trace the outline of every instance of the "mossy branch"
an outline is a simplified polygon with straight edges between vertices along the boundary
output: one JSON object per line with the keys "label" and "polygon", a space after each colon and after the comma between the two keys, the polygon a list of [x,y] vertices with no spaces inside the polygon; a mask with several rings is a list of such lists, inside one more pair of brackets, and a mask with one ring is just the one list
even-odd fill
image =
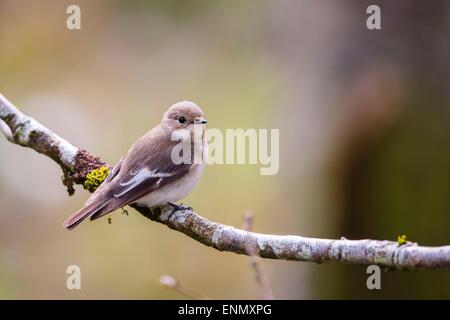
{"label": "mossy branch", "polygon": [[[407,270],[417,270],[421,269],[436,270],[450,270],[450,246],[432,247],[424,247],[408,241],[403,237],[397,241],[361,240],[349,240],[345,239],[337,240],[311,238],[288,235],[272,235],[249,232],[207,220],[190,210],[180,210],[171,215],[172,207],[163,207],[152,211],[148,207],[131,206],[148,218],[161,223],[217,250],[247,255],[251,252],[265,258],[314,262],[318,263],[329,262],[348,263],[364,265],[370,265],[375,264],[388,269]],[[71,195],[74,191],[73,185],[78,184],[82,185],[91,192],[107,177],[110,167],[99,158],[87,151],[78,148],[54,133],[35,120],[23,114],[4,97],[0,94],[0,129],[4,134],[8,141],[34,150],[47,156],[59,164],[63,170],[63,181]]]}

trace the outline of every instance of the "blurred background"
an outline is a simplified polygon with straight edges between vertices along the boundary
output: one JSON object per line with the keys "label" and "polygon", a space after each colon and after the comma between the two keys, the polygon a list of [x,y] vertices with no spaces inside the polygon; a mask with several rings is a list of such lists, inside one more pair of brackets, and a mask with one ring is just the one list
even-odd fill
{"label": "blurred background", "polygon": [[[257,165],[209,165],[196,190],[184,201],[202,215],[214,221],[241,227],[246,209],[255,214],[254,231],[331,238],[366,238],[396,240],[403,233],[412,241],[431,246],[450,244],[450,70],[448,64],[450,44],[450,1],[296,1],[292,0],[270,1],[26,1],[0,0],[0,92],[24,111],[76,145],[94,152],[110,163],[115,163],[136,139],[158,123],[164,110],[174,102],[187,99],[198,103],[206,113],[211,128],[280,128],[280,170],[276,176],[261,176]],[[60,181],[61,172],[57,164],[31,150],[0,140],[0,299],[178,299],[184,296],[160,286],[158,277],[169,273],[197,292],[213,298],[248,299],[261,297],[248,257],[216,251],[131,211],[129,216],[114,212],[111,225],[104,219],[84,224],[71,233],[61,228],[63,220],[82,205],[89,195],[81,189],[70,199]],[[331,298],[450,298],[450,272],[383,272],[381,290],[366,289],[366,267],[263,260],[263,265],[277,299]],[[66,290],[66,268],[73,263],[82,267],[82,290]],[[366,27],[366,8],[373,3],[381,7],[381,30],[370,31]],[[67,7],[74,3],[81,7],[81,30],[66,29]]]}

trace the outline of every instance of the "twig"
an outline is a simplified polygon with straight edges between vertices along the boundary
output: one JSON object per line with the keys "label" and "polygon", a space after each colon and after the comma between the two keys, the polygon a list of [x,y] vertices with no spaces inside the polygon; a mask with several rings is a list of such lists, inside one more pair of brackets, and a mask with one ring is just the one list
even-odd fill
{"label": "twig", "polygon": [[254,246],[252,246],[251,241],[251,231],[253,227],[254,218],[253,214],[249,211],[247,211],[244,216],[244,230],[248,232],[248,235],[246,241],[246,249],[247,253],[250,257],[250,264],[253,269],[255,273],[255,279],[261,291],[262,298],[268,300],[272,300],[275,298],[273,292],[269,283],[266,276]]}
{"label": "twig", "polygon": [[[400,247],[396,241],[362,240],[343,240],[322,239],[288,235],[272,235],[249,232],[207,220],[191,210],[180,210],[171,215],[172,207],[164,207],[152,212],[149,208],[131,205],[147,218],[161,223],[217,250],[245,254],[249,245],[246,240],[250,234],[253,250],[262,258],[266,258],[323,263],[329,261],[365,265],[375,264],[388,269],[409,270],[425,269],[430,270],[450,270],[450,246],[432,247],[419,246],[415,243],[408,242]],[[83,184],[87,174],[93,170],[106,165],[101,159],[84,150],[77,148],[48,129],[33,119],[24,115],[13,106],[6,98],[0,95],[0,118],[10,129],[12,142],[30,148],[49,157],[55,161],[62,167],[64,174],[64,183],[70,192],[74,191],[73,184]]]}
{"label": "twig", "polygon": [[181,284],[175,277],[169,275],[165,275],[160,277],[160,284],[167,288],[172,289],[185,296],[191,299],[200,300],[207,300],[211,299],[206,296],[197,293],[193,290],[190,288],[186,286]]}

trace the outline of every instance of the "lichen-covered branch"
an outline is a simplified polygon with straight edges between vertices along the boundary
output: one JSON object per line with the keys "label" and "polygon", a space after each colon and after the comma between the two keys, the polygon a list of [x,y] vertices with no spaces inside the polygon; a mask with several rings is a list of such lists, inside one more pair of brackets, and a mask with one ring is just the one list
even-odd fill
{"label": "lichen-covered branch", "polygon": [[[233,227],[210,221],[190,210],[179,210],[169,217],[172,207],[157,208],[153,210],[143,206],[131,205],[149,219],[162,223],[206,245],[222,251],[226,251],[241,254],[249,254],[249,245],[254,249],[250,250],[263,258],[313,262],[321,263],[330,261],[334,262],[367,265],[375,264],[389,269],[408,270],[426,269],[431,270],[450,270],[450,246],[434,247],[425,247],[409,242],[401,245],[397,242],[391,241],[367,240],[350,240],[344,239],[336,240],[311,238],[289,235],[270,235],[244,231]],[[86,180],[92,176],[98,178],[108,165],[97,157],[87,151],[77,148],[45,127],[35,120],[23,114],[4,97],[0,94],[0,129],[8,140],[19,145],[30,148],[51,158],[61,166],[64,174],[63,180],[70,194],[74,192],[73,184],[81,184],[85,186]]]}
{"label": "lichen-covered branch", "polygon": [[30,148],[49,157],[60,165],[64,174],[62,179],[67,188],[70,195],[74,194],[74,184],[84,184],[86,177],[92,170],[104,167],[106,164],[97,157],[86,151],[74,146],[32,118],[25,115],[21,112],[0,93],[0,129],[8,140],[19,145]]}

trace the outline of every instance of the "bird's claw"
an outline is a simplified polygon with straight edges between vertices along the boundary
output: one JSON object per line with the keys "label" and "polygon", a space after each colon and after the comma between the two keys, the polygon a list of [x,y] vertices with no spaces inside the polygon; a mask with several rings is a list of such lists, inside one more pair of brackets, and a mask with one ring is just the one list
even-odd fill
{"label": "bird's claw", "polygon": [[121,210],[122,208],[122,214],[126,214],[128,217],[129,213],[127,210],[122,207]]}
{"label": "bird's claw", "polygon": [[181,203],[180,205],[170,202],[167,203],[173,208],[171,212],[169,214],[167,220],[171,220],[170,219],[176,211],[184,211],[188,210],[191,211],[193,210],[192,207],[186,207]]}

